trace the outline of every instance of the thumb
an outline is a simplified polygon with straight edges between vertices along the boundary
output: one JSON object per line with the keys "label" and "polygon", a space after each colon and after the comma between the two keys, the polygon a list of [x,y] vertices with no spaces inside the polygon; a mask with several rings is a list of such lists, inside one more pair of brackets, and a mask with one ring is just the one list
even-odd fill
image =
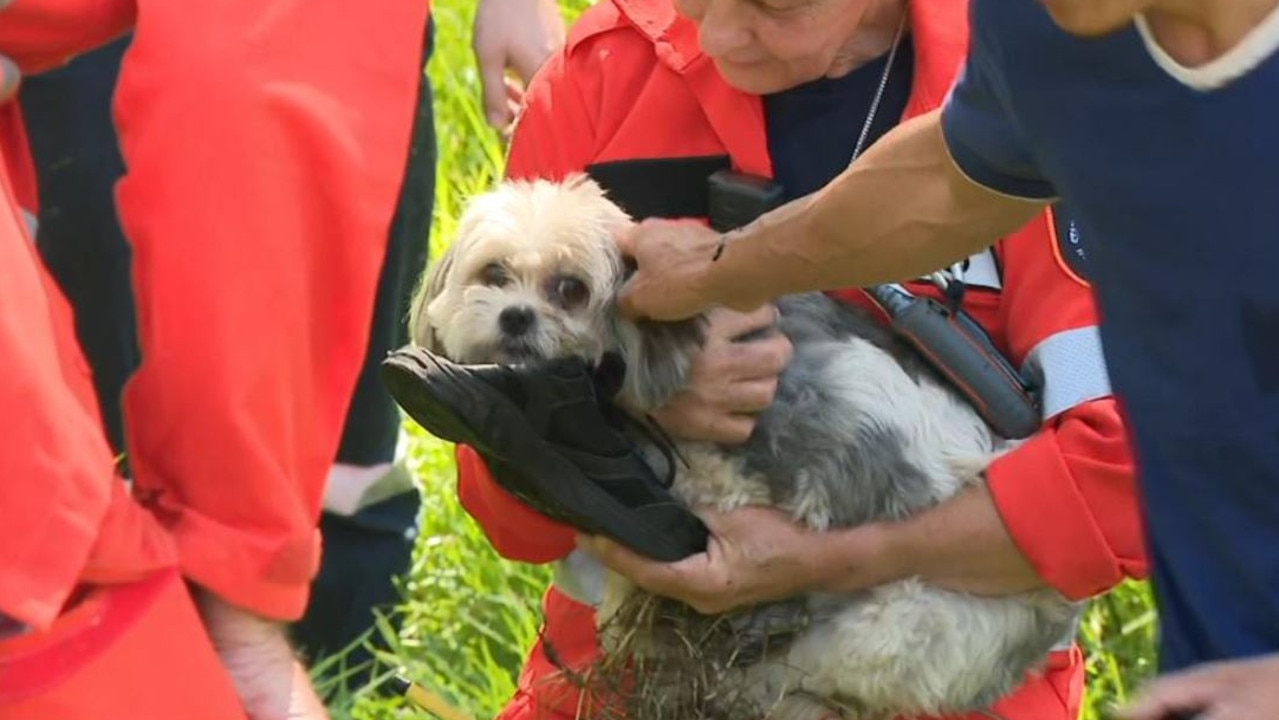
{"label": "thumb", "polygon": [[649,319],[649,313],[646,308],[642,291],[637,294],[633,279],[626,281],[618,291],[616,300],[617,310],[620,316],[631,321],[637,321]]}
{"label": "thumb", "polygon": [[512,119],[508,100],[508,91],[505,76],[506,57],[501,47],[489,42],[478,42],[475,51],[479,67],[483,102],[486,120],[490,126],[500,129],[506,127]]}
{"label": "thumb", "polygon": [[624,257],[633,258],[637,244],[636,239],[647,220],[632,224],[616,234],[614,239],[617,247]]}

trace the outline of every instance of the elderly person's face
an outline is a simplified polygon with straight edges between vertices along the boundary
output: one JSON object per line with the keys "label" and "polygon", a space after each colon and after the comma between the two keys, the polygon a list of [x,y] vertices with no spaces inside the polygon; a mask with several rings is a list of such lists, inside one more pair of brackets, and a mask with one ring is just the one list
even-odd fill
{"label": "elderly person's face", "polygon": [[905,0],[674,0],[678,11],[698,25],[701,47],[714,62],[727,82],[738,89],[755,94],[766,94],[785,90],[822,77],[840,77],[871,58],[857,55],[858,35],[863,22],[877,11],[904,6]]}

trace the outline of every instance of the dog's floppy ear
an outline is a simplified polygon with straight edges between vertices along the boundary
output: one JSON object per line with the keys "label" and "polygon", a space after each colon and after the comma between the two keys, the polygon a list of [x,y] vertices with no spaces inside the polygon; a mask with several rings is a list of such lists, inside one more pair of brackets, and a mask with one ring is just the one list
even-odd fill
{"label": "dog's floppy ear", "polygon": [[447,247],[435,261],[430,263],[416,291],[409,309],[408,325],[409,335],[413,342],[431,352],[440,352],[440,342],[427,314],[430,303],[441,293],[451,272],[456,254],[455,249],[458,243],[456,241]]}

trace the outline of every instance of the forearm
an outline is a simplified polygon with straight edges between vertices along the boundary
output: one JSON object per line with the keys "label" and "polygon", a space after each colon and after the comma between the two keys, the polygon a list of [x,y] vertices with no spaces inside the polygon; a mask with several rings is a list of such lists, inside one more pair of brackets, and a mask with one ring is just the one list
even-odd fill
{"label": "forearm", "polygon": [[906,520],[829,533],[812,552],[825,555],[818,564],[820,583],[832,591],[850,591],[913,576],[944,588],[986,595],[1006,595],[1049,586],[1068,598],[1081,599],[1100,593],[1129,577],[1143,577],[1147,570],[1131,459],[1121,421],[1113,400],[1106,398],[1072,409],[1030,440],[995,460],[986,469],[987,481]]}
{"label": "forearm", "polygon": [[[958,591],[991,596],[1008,595],[1043,587],[1045,583],[1018,549],[1003,522],[989,492],[983,486],[976,486],[933,508],[903,521],[835,532],[823,542],[833,556],[825,565],[830,568],[825,589],[835,592],[852,592],[869,586],[915,577],[929,584]],[[865,536],[868,530],[875,538],[868,554]]]}
{"label": "forearm", "polygon": [[937,111],[900,125],[825,188],[765,215],[729,237],[719,261],[709,263],[700,281],[708,298],[738,309],[753,308],[783,294],[843,287],[861,287],[918,276],[942,268],[989,245],[1025,223],[1043,208],[1042,203],[999,195],[969,181],[951,161],[941,130]]}

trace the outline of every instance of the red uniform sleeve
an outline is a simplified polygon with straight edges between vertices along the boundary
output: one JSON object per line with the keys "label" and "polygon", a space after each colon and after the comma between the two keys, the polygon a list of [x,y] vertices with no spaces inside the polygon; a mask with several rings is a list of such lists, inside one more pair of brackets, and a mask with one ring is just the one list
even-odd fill
{"label": "red uniform sleeve", "polygon": [[132,244],[142,364],[124,394],[130,460],[138,487],[176,537],[184,574],[229,601],[268,617],[286,620],[301,616],[320,552],[317,524],[323,489],[367,342],[374,292],[405,165],[420,76],[426,7],[418,0],[381,3],[373,13],[339,0],[279,4],[244,0],[195,4],[142,0],[135,35],[120,74],[115,111],[127,172],[116,192],[123,229]]}
{"label": "red uniform sleeve", "polygon": [[1081,599],[1106,591],[1126,578],[1145,577],[1147,569],[1133,459],[1129,439],[1115,399],[1111,396],[1096,331],[1097,315],[1091,289],[1058,261],[1050,230],[1051,216],[1045,216],[1003,244],[1004,280],[1003,302],[1007,344],[1014,362],[1031,364],[1043,376],[1050,403],[1058,408],[1041,432],[995,462],[988,469],[988,481],[994,500],[1015,541],[1045,581],[1068,597]]}
{"label": "red uniform sleeve", "polygon": [[[545,178],[560,179],[572,172],[583,171],[588,161],[593,136],[591,116],[584,98],[589,89],[582,87],[595,75],[575,61],[570,70],[571,44],[569,48],[549,59],[530,84],[524,106],[515,126],[506,171],[509,179]],[[459,446],[457,450],[458,491],[461,504],[483,529],[496,550],[505,557],[522,562],[541,563],[557,560],[572,552],[575,546],[573,527],[550,520],[532,509],[497,485],[481,458],[469,447]]]}
{"label": "red uniform sleeve", "polygon": [[75,55],[105,44],[122,35],[133,25],[137,11],[137,0],[15,0],[1,11],[3,19],[0,23],[0,49],[15,61],[24,72],[30,74],[53,68],[66,63]]}
{"label": "red uniform sleeve", "polygon": [[176,552],[166,532],[128,496],[123,481],[114,475],[112,458],[100,425],[89,373],[75,339],[70,307],[42,266],[23,224],[5,169],[12,157],[12,146],[3,146],[0,168],[0,357],[4,357],[4,371],[0,376],[0,550],[0,612],[36,628],[47,628],[60,613],[69,594],[82,581],[107,582],[138,578],[147,572],[176,563]]}

